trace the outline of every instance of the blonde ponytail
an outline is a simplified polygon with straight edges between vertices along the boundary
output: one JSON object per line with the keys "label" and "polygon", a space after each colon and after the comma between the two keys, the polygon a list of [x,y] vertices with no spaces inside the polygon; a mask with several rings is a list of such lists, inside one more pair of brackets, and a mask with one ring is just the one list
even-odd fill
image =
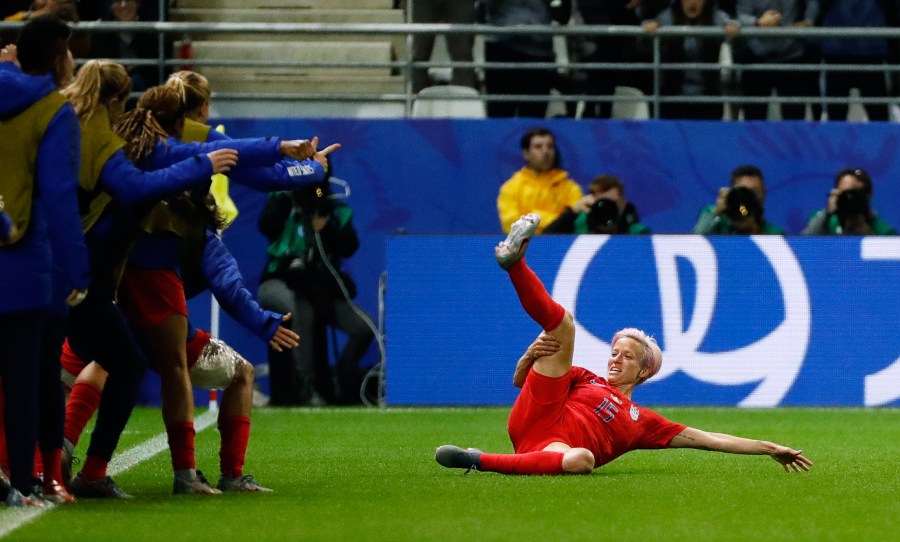
{"label": "blonde ponytail", "polygon": [[181,97],[189,116],[194,116],[201,106],[210,100],[211,94],[211,90],[207,79],[203,76],[195,72],[186,70],[181,70],[171,75],[166,82],[166,86],[171,88],[178,92]]}
{"label": "blonde ponytail", "polygon": [[96,59],[87,62],[81,67],[72,83],[65,88],[62,92],[74,107],[80,120],[84,121],[90,118],[100,107],[114,98],[119,97],[124,100],[131,89],[131,80],[125,68],[119,64],[108,60]]}

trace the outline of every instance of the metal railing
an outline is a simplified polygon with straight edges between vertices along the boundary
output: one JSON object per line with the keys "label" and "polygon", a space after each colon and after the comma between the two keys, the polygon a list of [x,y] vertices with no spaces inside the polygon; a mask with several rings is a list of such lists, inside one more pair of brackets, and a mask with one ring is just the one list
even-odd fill
{"label": "metal railing", "polygon": [[[832,71],[899,73],[900,65],[873,65],[816,63],[783,65],[779,64],[665,63],[662,59],[662,40],[687,36],[727,40],[725,30],[719,27],[661,27],[653,34],[647,34],[641,27],[604,25],[499,27],[479,24],[470,25],[442,24],[334,24],[312,23],[200,23],[154,22],[121,23],[96,21],[75,23],[73,27],[76,32],[92,33],[145,32],[158,34],[159,53],[156,59],[115,59],[125,64],[136,66],[153,65],[159,68],[160,79],[165,72],[188,64],[202,73],[204,67],[261,67],[311,70],[332,68],[353,69],[383,68],[402,77],[405,91],[397,93],[373,93],[361,92],[341,94],[293,92],[289,89],[275,93],[243,92],[216,92],[213,97],[234,100],[260,101],[341,102],[379,102],[403,104],[406,115],[410,115],[416,96],[412,91],[411,76],[414,69],[430,68],[492,70],[540,69],[561,72],[601,70],[610,72],[640,70],[652,74],[652,89],[645,98],[656,118],[663,103],[706,103],[729,104],[770,103],[771,98],[744,96],[734,93],[711,96],[687,96],[661,95],[662,73],[671,70],[726,70],[732,73],[751,73],[758,70],[791,71],[803,70],[821,73]],[[646,62],[581,62],[558,59],[552,62],[494,62],[412,61],[412,38],[417,35],[442,35],[455,33],[477,36],[521,34],[552,36],[556,39],[599,36],[626,38],[642,38],[651,42],[652,58]],[[264,41],[268,35],[324,36],[382,36],[402,41],[405,45],[396,54],[396,60],[384,62],[352,62],[165,58],[165,42],[200,35],[251,34]],[[900,42],[900,28],[754,28],[741,29],[740,37],[747,38],[857,39],[861,38],[898,40],[891,46],[897,47]],[[618,98],[613,95],[570,94],[548,96],[498,95],[482,94],[480,98],[487,103],[495,101],[544,102],[549,100],[565,103],[612,101]],[[777,98],[780,103],[815,103],[821,105],[833,103],[868,105],[897,103],[898,99],[891,97],[828,97],[821,95]],[[23,23],[0,23],[0,33],[20,28]]]}

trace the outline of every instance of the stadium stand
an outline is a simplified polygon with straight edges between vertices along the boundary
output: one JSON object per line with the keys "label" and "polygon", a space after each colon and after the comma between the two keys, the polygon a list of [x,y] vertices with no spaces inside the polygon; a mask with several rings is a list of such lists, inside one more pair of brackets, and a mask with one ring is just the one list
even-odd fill
{"label": "stadium stand", "polygon": [[[194,60],[231,61],[321,63],[329,66],[290,67],[254,66],[197,66],[197,71],[203,73],[217,92],[276,93],[284,92],[321,94],[400,93],[404,92],[404,78],[389,67],[351,67],[360,63],[387,63],[397,58],[404,37],[324,34],[298,36],[294,34],[227,34],[191,35]],[[171,10],[171,20],[179,22],[232,23],[238,22],[273,23],[320,23],[327,24],[404,23],[402,11],[394,8],[392,0],[179,0],[178,7]]]}

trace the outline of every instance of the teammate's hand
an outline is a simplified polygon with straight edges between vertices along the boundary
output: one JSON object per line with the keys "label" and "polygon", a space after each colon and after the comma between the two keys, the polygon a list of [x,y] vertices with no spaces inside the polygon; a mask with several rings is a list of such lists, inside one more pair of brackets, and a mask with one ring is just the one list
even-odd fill
{"label": "teammate's hand", "polygon": [[82,289],[73,289],[69,295],[66,299],[67,306],[74,307],[81,303],[88,295],[88,288]]}
{"label": "teammate's hand", "polygon": [[318,137],[313,137],[312,140],[303,139],[301,140],[290,140],[282,141],[280,147],[281,153],[296,160],[301,161],[311,158],[315,155],[318,142]]}
{"label": "teammate's hand", "polygon": [[220,149],[208,153],[207,156],[211,161],[213,169],[213,173],[224,173],[228,171],[237,164],[238,156],[238,151],[233,149]]}
{"label": "teammate's hand", "polygon": [[[299,345],[299,335],[288,328],[279,326],[269,343],[270,347],[277,352],[280,352],[291,349]],[[292,313],[287,313],[282,318],[282,322],[288,322],[292,317]]]}
{"label": "teammate's hand", "polygon": [[321,165],[327,173],[329,170],[329,162],[327,158],[329,154],[340,148],[342,146],[337,143],[330,145],[321,151],[317,151],[313,156],[313,159]]}
{"label": "teammate's hand", "polygon": [[0,49],[0,62],[12,62],[18,65],[17,54],[17,46],[13,44],[9,44]]}

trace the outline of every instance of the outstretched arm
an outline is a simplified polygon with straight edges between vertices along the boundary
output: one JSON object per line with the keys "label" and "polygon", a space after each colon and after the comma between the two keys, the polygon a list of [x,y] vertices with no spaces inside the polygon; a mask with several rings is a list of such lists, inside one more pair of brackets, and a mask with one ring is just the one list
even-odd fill
{"label": "outstretched arm", "polygon": [[765,441],[748,439],[727,434],[706,432],[695,428],[687,427],[670,441],[668,448],[689,448],[738,454],[755,455],[767,455],[783,465],[786,472],[805,470],[809,472],[809,467],[814,464],[802,454],[802,450],[795,450],[788,447]]}

